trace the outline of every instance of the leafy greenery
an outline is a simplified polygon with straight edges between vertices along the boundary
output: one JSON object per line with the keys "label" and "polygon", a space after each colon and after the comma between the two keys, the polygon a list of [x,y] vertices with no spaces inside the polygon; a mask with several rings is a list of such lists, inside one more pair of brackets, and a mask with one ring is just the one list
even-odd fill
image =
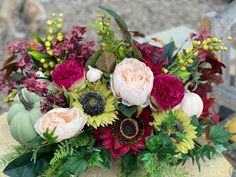
{"label": "leafy greenery", "polygon": [[126,175],[124,176],[129,176],[135,172],[136,170],[137,172],[137,155],[135,155],[131,153],[129,153],[125,154],[125,155],[121,157],[121,170],[122,174]]}
{"label": "leafy greenery", "polygon": [[233,134],[228,132],[225,127],[224,127],[220,125],[213,125],[210,130],[210,131],[209,135],[210,139],[214,145],[218,145],[218,144],[226,146],[229,145],[229,142],[228,142],[233,135]]}
{"label": "leafy greenery", "polygon": [[102,149],[100,153],[101,157],[103,161],[102,163],[104,167],[109,169],[110,167],[111,169],[112,163],[112,159],[110,153],[107,149]]}
{"label": "leafy greenery", "polygon": [[40,44],[44,46],[44,42],[36,33],[32,33],[32,37]]}
{"label": "leafy greenery", "polygon": [[56,142],[58,137],[54,135],[56,128],[55,128],[51,131],[49,131],[48,127],[44,133],[43,131],[43,136],[47,142],[48,140],[49,143],[53,143],[52,144]]}
{"label": "leafy greenery", "polygon": [[18,157],[23,154],[29,152],[29,150],[26,146],[20,145],[15,145],[17,146],[12,146],[12,152],[7,154],[0,158],[0,166],[1,168],[7,166],[10,162]]}
{"label": "leafy greenery", "polygon": [[176,49],[175,43],[176,42],[172,41],[171,42],[166,44],[163,46],[164,50],[164,55],[167,59],[168,57],[168,60],[171,60],[173,56],[173,54]]}
{"label": "leafy greenery", "polygon": [[99,51],[95,53],[89,58],[88,59],[85,64],[85,66],[88,70],[88,67],[89,65],[93,67],[95,67],[96,62],[100,55],[102,54],[101,51]]}
{"label": "leafy greenery", "polygon": [[185,172],[184,168],[179,167],[174,164],[178,161],[177,160],[174,156],[170,156],[165,159],[161,160],[159,160],[155,154],[147,152],[145,152],[140,154],[140,159],[139,168],[138,175],[144,177],[148,176],[149,177],[156,177],[158,173],[158,177],[187,177],[187,173]]}
{"label": "leafy greenery", "polygon": [[197,130],[197,136],[200,137],[205,131],[204,130],[204,126],[199,120],[196,116],[192,116],[191,119],[191,124],[196,127],[197,127],[196,132]]}
{"label": "leafy greenery", "polygon": [[48,166],[49,160],[51,158],[52,154],[51,151],[54,149],[50,146],[46,146],[43,148],[39,149],[37,153],[37,158],[34,162],[32,158],[34,153],[33,151],[25,153],[16,158],[7,165],[3,172],[7,175],[9,176],[20,177],[24,176],[31,177],[36,177],[42,174],[46,167]]}
{"label": "leafy greenery", "polygon": [[204,160],[204,158],[212,159],[212,157],[216,154],[217,154],[216,148],[214,146],[210,145],[206,144],[208,145],[199,145],[194,149],[188,152],[188,154],[183,155],[182,160],[181,160],[183,164],[186,162],[189,157],[192,159],[193,164],[195,164],[196,163],[199,169],[199,171],[201,170],[200,161],[201,159]]}
{"label": "leafy greenery", "polygon": [[[50,161],[49,166],[46,171],[45,171],[43,176],[46,177],[50,177],[55,174],[56,171],[64,164],[68,162],[69,159],[67,158],[74,155],[74,153],[79,153],[82,157],[82,153],[88,164],[85,166],[101,166],[103,161],[99,154],[100,152],[101,151],[97,150],[86,149],[93,146],[95,141],[91,135],[89,135],[85,130],[84,132],[75,137],[71,138],[72,139],[65,140],[59,143],[58,144],[53,157]],[[70,173],[70,169],[66,169],[67,165],[66,164],[62,171],[60,171],[59,175],[65,174],[68,171]]]}

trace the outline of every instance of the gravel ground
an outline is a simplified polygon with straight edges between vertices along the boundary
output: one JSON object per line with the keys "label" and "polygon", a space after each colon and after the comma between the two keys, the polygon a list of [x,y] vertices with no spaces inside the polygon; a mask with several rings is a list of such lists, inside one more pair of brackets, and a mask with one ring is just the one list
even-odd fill
{"label": "gravel ground", "polygon": [[[48,16],[52,12],[60,12],[64,13],[65,17],[64,29],[66,30],[70,29],[75,24],[87,25],[96,19],[95,15],[98,11],[97,5],[101,4],[108,7],[112,8],[126,20],[130,30],[142,31],[146,34],[156,33],[176,26],[185,25],[194,29],[198,28],[201,16],[206,13],[212,11],[221,11],[228,5],[227,0],[157,0],[94,0],[40,0],[45,8]],[[4,57],[2,50],[4,45],[10,41],[14,40],[11,36],[7,35],[7,30],[3,23],[0,22],[0,64]],[[18,14],[16,12],[14,16],[14,21],[18,30],[24,32],[26,28],[23,21],[18,18]],[[95,31],[91,30],[87,35],[89,39],[95,39]],[[0,113],[6,110],[8,106],[4,106],[0,101]],[[0,97],[2,101],[4,93],[0,93]]]}

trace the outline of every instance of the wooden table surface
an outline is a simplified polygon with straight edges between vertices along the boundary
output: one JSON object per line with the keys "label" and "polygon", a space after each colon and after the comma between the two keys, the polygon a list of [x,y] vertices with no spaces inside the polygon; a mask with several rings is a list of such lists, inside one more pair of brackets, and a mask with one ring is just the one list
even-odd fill
{"label": "wooden table surface", "polygon": [[[188,173],[188,177],[231,177],[232,170],[232,166],[223,158],[220,158],[215,160],[210,161],[202,162],[202,167],[201,172],[199,172],[197,167],[192,165],[190,160],[189,160],[185,166]],[[10,151],[9,150],[10,145],[18,143],[11,137],[7,123],[6,115],[8,115],[5,113],[0,116],[0,157]],[[90,170],[85,174],[84,173],[83,177],[115,177],[119,175],[119,172],[118,163],[115,163],[111,170],[108,170],[99,168],[95,168]],[[2,168],[0,171],[0,177],[7,177],[3,174],[2,173]]]}

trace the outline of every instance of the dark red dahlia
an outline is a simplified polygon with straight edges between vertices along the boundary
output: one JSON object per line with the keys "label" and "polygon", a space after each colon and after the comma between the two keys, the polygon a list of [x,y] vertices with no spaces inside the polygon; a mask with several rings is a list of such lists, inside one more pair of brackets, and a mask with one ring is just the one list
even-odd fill
{"label": "dark red dahlia", "polygon": [[120,119],[115,123],[111,126],[104,127],[99,129],[94,129],[93,134],[94,136],[103,147],[109,150],[113,159],[116,159],[125,154],[129,152],[136,154],[141,150],[145,149],[146,137],[150,136],[152,128],[149,124],[152,120],[151,113],[150,109],[147,108],[143,110],[143,111],[138,118],[132,118],[120,117]]}
{"label": "dark red dahlia", "polygon": [[154,105],[159,107],[165,110],[172,108],[180,104],[184,96],[184,91],[185,93],[184,87],[181,82],[177,77],[166,74],[162,74],[162,75],[157,76],[154,78],[154,82],[153,87],[151,94],[151,98]]}
{"label": "dark red dahlia", "polygon": [[158,75],[161,74],[161,70],[163,65],[167,65],[168,64],[168,60],[166,58],[164,54],[164,49],[162,48],[151,45],[148,43],[141,43],[143,44],[137,43],[137,46],[141,52],[144,59],[145,64],[150,67],[151,70],[153,71],[154,75]]}

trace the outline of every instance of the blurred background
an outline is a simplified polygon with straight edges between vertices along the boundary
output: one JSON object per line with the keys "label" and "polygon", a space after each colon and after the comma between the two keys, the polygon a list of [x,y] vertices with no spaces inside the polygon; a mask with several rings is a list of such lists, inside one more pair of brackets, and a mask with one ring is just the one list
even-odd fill
{"label": "blurred background", "polygon": [[[130,30],[140,31],[148,35],[153,34],[172,29],[173,27],[184,26],[189,29],[198,30],[201,17],[205,14],[212,11],[219,12],[223,11],[229,4],[230,0],[0,0],[0,64],[2,63],[5,57],[3,50],[6,44],[11,41],[22,39],[31,40],[31,32],[36,32],[42,35],[44,34],[44,30],[46,26],[45,22],[52,12],[64,13],[64,17],[63,30],[70,30],[74,24],[87,25],[96,20],[96,13],[98,10],[97,5],[103,5],[113,9],[126,20]],[[88,39],[95,40],[96,38],[96,29],[89,29],[87,35]],[[0,103],[0,113],[1,113],[7,110],[6,103],[5,105]],[[4,93],[0,93],[1,101],[3,98]],[[183,31],[179,31],[177,35],[182,35]]]}

